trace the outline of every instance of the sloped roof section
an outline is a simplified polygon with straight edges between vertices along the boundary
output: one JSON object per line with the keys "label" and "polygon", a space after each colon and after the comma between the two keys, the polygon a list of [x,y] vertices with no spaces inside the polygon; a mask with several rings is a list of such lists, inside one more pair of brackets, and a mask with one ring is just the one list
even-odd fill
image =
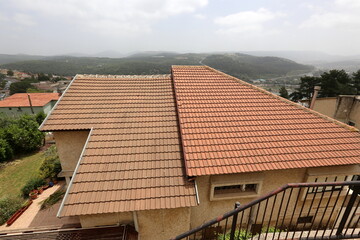
{"label": "sloped roof section", "polygon": [[8,97],[1,101],[0,102],[0,107],[30,107],[29,97],[27,96],[30,96],[31,104],[35,107],[44,106],[48,103],[53,100],[56,101],[60,98],[58,93],[17,93]]}
{"label": "sloped roof section", "polygon": [[194,176],[251,172],[284,169],[355,164],[360,164],[360,135],[355,129],[313,111],[300,106],[240,80],[206,66],[173,66],[172,71],[179,116],[180,126],[187,172],[187,176]]}
{"label": "sloped roof section", "polygon": [[169,75],[133,76],[110,76],[78,75],[75,79],[41,129],[45,131],[64,130],[92,129],[78,168],[68,192],[68,196],[63,202],[63,207],[60,216],[69,216],[157,209],[187,207],[197,205],[194,184],[185,179],[183,164],[180,148],[180,142],[172,83]]}

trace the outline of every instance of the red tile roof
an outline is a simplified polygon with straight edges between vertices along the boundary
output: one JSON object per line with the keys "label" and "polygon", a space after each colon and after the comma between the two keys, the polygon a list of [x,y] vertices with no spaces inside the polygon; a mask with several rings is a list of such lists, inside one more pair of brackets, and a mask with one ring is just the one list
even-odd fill
{"label": "red tile roof", "polygon": [[172,84],[169,75],[149,76],[100,76],[78,75],[70,86],[41,129],[42,131],[60,130],[93,129],[87,145],[81,159],[80,164],[69,190],[68,197],[63,201],[64,206],[60,216],[68,216],[156,209],[187,207],[197,205],[194,183],[188,181],[184,176],[183,164],[181,153]]}
{"label": "red tile roof", "polygon": [[0,107],[30,107],[28,96],[29,95],[31,100],[32,106],[36,107],[39,106],[44,106],[48,103],[53,100],[56,101],[60,98],[58,93],[17,93],[12,95],[1,101],[0,102]]}
{"label": "red tile roof", "polygon": [[179,115],[181,132],[188,176],[194,176],[262,171],[270,170],[356,164],[360,164],[360,135],[355,129],[313,111],[304,108],[245,82],[205,66],[173,66],[172,72]]}
{"label": "red tile roof", "polygon": [[[205,66],[173,66],[172,75],[148,76],[110,76],[78,75],[41,128],[44,131],[93,129],[80,161],[79,167],[68,191],[68,196],[63,202],[63,216],[196,206],[195,185],[183,176],[194,176],[251,172],[282,169],[359,164],[360,146],[360,136],[356,129],[300,106],[240,80]],[[184,163],[186,172],[182,171]]]}

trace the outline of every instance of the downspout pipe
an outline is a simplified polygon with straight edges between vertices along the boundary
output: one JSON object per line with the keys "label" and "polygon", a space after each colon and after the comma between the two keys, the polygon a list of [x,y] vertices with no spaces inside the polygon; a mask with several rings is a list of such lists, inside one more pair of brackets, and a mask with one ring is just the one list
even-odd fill
{"label": "downspout pipe", "polygon": [[31,110],[32,114],[34,114],[33,106],[32,105],[31,98],[29,94],[27,94],[29,103]]}

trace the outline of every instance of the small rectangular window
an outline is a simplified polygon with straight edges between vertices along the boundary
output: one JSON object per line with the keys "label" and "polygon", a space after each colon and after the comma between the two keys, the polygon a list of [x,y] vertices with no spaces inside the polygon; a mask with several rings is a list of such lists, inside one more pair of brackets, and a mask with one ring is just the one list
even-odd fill
{"label": "small rectangular window", "polygon": [[299,217],[297,221],[297,223],[312,223],[313,216],[307,216],[303,217]]}
{"label": "small rectangular window", "polygon": [[259,190],[259,183],[243,183],[241,184],[227,184],[221,185],[217,184],[216,186],[212,186],[212,191],[211,200],[224,199],[228,198],[245,197],[251,197],[257,195]]}
{"label": "small rectangular window", "polygon": [[21,107],[18,107],[17,111],[20,112],[22,111]]}
{"label": "small rectangular window", "polygon": [[10,107],[7,109],[12,110],[12,108]]}

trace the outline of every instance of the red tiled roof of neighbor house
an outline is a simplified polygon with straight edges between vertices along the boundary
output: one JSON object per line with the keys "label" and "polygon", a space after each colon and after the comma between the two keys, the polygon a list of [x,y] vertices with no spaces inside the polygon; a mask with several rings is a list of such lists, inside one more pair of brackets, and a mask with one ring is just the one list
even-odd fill
{"label": "red tiled roof of neighbor house", "polygon": [[360,164],[360,136],[356,129],[272,94],[259,88],[206,66],[173,66],[172,72],[180,124],[183,149],[185,158],[187,175],[194,176],[237,173],[284,169],[313,167],[356,164]]}
{"label": "red tiled roof of neighbor house", "polygon": [[0,102],[0,107],[30,107],[30,105],[28,95],[30,96],[32,106],[36,107],[39,106],[44,106],[48,103],[53,100],[57,101],[59,98],[59,94],[57,93],[17,93],[8,97],[1,101]]}
{"label": "red tiled roof of neighbor house", "polygon": [[111,76],[77,75],[40,130],[44,131],[92,129],[80,161],[77,171],[68,190],[68,194],[64,201],[61,216],[69,216],[157,209],[187,207],[197,205],[194,182],[186,181],[181,154],[179,134],[172,83],[169,75],[139,76]]}

